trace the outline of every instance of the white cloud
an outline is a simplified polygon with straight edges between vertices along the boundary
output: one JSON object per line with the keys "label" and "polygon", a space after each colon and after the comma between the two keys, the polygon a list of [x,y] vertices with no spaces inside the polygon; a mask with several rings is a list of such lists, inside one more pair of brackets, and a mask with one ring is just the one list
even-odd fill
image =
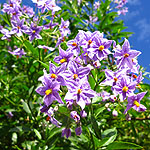
{"label": "white cloud", "polygon": [[128,3],[131,5],[140,5],[140,0],[128,0]]}
{"label": "white cloud", "polygon": [[147,38],[150,38],[150,21],[149,23],[147,19],[146,21],[145,17],[144,19],[142,19],[136,22],[135,27],[136,25],[138,29],[139,27],[139,33],[138,40],[146,40],[148,42],[149,39]]}

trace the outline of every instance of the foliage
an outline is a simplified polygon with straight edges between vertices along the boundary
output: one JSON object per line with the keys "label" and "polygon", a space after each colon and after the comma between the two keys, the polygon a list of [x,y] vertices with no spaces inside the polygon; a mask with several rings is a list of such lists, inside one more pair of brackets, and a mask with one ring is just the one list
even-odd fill
{"label": "foliage", "polygon": [[[88,77],[88,81],[91,89],[100,94],[91,99],[91,104],[85,106],[84,110],[87,112],[87,117],[80,118],[80,123],[74,121],[70,116],[71,110],[66,107],[65,95],[68,91],[66,87],[62,85],[59,93],[64,104],[59,104],[56,100],[49,106],[54,108],[55,116],[62,124],[62,126],[58,128],[47,118],[47,114],[41,112],[40,109],[44,99],[36,91],[38,86],[40,86],[39,77],[43,76],[43,71],[44,67],[49,72],[49,62],[51,62],[57,66],[61,66],[53,60],[58,54],[60,49],[59,45],[66,51],[68,47],[68,41],[74,39],[79,32],[79,30],[90,31],[92,32],[97,31],[103,32],[106,39],[113,41],[116,41],[116,45],[118,44],[123,45],[125,37],[127,40],[132,34],[132,32],[124,32],[125,27],[123,20],[120,20],[116,8],[116,4],[110,0],[99,1],[100,5],[96,8],[95,2],[92,0],[82,0],[82,2],[76,0],[72,1],[68,0],[59,0],[58,5],[62,8],[54,13],[53,10],[47,10],[43,12],[40,8],[33,13],[27,14],[21,8],[22,14],[19,19],[25,18],[25,25],[31,28],[31,22],[37,23],[38,27],[42,27],[51,22],[53,17],[53,22],[57,24],[53,28],[47,29],[38,29],[42,39],[37,36],[31,41],[29,31],[23,31],[22,36],[18,36],[18,33],[8,33],[11,36],[0,41],[0,94],[1,92],[0,99],[0,149],[15,149],[19,150],[24,149],[42,150],[53,149],[71,149],[89,149],[93,150],[106,149],[149,149],[150,140],[149,127],[150,120],[149,111],[150,110],[149,99],[150,85],[140,82],[137,87],[136,92],[139,93],[147,91],[141,103],[148,109],[144,112],[138,112],[131,108],[126,115],[124,111],[127,105],[127,97],[123,103],[117,96],[117,100],[113,102],[108,99],[105,102],[101,93],[105,91],[112,94],[111,86],[102,86],[101,83],[106,80],[105,69],[113,70],[113,71],[117,70],[117,66],[114,60],[114,56],[110,55],[105,59],[99,62],[101,67],[90,70]],[[7,13],[3,11],[0,15],[0,22],[1,26],[11,32],[14,27],[12,22],[13,12],[9,10]],[[11,55],[8,51],[13,52],[16,46],[27,53],[18,58],[18,54]],[[68,126],[71,130],[71,136],[68,138],[62,137],[62,130]],[[63,33],[61,27],[63,20],[67,25],[67,20],[69,20],[69,28],[65,27],[67,34]],[[76,127],[82,125],[82,132],[80,136],[77,136],[74,130]],[[78,115],[82,109],[81,109],[80,105],[73,105],[73,109],[77,111]],[[119,115],[112,115],[113,110],[117,110]],[[0,28],[0,36],[1,38],[5,35]],[[40,48],[39,45],[45,45],[49,48]],[[19,1],[14,2],[11,0],[9,2],[9,8],[11,2],[20,4]],[[110,47],[112,53],[114,48],[113,43]],[[1,6],[2,11],[3,9],[5,4]]]}

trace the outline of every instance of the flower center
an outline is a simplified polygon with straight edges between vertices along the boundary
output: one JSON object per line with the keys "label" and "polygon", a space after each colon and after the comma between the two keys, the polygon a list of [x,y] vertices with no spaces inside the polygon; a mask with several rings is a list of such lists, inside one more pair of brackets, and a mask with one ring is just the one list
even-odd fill
{"label": "flower center", "polygon": [[134,102],[134,106],[135,104],[138,108],[140,105],[140,103],[135,100]]}
{"label": "flower center", "polygon": [[78,89],[77,92],[77,94],[80,94],[82,91],[82,89]]}
{"label": "flower center", "polygon": [[77,46],[77,43],[73,42],[72,45],[73,46]]}
{"label": "flower center", "polygon": [[123,92],[127,92],[128,91],[128,87],[126,86],[124,86],[122,90]]}
{"label": "flower center", "polygon": [[47,49],[44,49],[45,54],[47,51]]}
{"label": "flower center", "polygon": [[17,26],[18,29],[21,29],[19,28],[21,27]]}
{"label": "flower center", "polygon": [[133,78],[137,78],[137,77],[134,73]]}
{"label": "flower center", "polygon": [[51,78],[57,78],[56,74],[51,74]]}
{"label": "flower center", "polygon": [[52,89],[49,89],[45,91],[45,94],[48,95],[52,93]]}
{"label": "flower center", "polygon": [[13,4],[8,5],[11,7],[13,7]]}
{"label": "flower center", "polygon": [[116,77],[115,76],[114,81],[117,82],[118,78]]}
{"label": "flower center", "polygon": [[136,85],[138,86],[136,87],[141,88],[141,85],[139,84]]}
{"label": "flower center", "polygon": [[77,73],[76,75],[75,73],[73,76],[74,79],[77,79],[78,77]]}
{"label": "flower center", "polygon": [[85,53],[84,56],[88,56],[88,53]]}
{"label": "flower center", "polygon": [[125,58],[129,57],[129,55],[130,54],[126,53],[124,55]]}
{"label": "flower center", "polygon": [[88,42],[89,46],[92,42],[90,39]]}
{"label": "flower center", "polygon": [[60,60],[60,63],[63,63],[67,61],[66,58],[64,58]]}
{"label": "flower center", "polygon": [[49,121],[50,119],[49,115],[46,119],[46,121]]}
{"label": "flower center", "polygon": [[100,47],[99,45],[99,49],[101,52],[104,48],[104,46],[102,44]]}
{"label": "flower center", "polygon": [[16,13],[12,13],[12,15],[16,15]]}
{"label": "flower center", "polygon": [[35,33],[37,31],[33,30],[32,33]]}

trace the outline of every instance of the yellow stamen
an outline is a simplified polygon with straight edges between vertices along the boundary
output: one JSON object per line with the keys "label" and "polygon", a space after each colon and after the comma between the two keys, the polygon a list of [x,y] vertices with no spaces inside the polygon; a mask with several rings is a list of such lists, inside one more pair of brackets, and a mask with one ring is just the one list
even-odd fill
{"label": "yellow stamen", "polygon": [[126,86],[124,86],[122,90],[123,92],[127,92],[128,91],[128,87]]}
{"label": "yellow stamen", "polygon": [[77,94],[80,94],[82,91],[82,89],[78,89],[77,92]]}
{"label": "yellow stamen", "polygon": [[56,74],[51,74],[51,78],[57,78]]}
{"label": "yellow stamen", "polygon": [[33,30],[32,33],[35,33],[37,31]]}
{"label": "yellow stamen", "polygon": [[48,95],[52,93],[52,89],[49,89],[45,91],[45,94]]}
{"label": "yellow stamen", "polygon": [[129,54],[127,53],[125,54],[124,55],[125,58],[129,57]]}
{"label": "yellow stamen", "polygon": [[117,82],[118,78],[117,79],[115,76],[114,81]]}
{"label": "yellow stamen", "polygon": [[102,44],[100,47],[99,45],[99,49],[101,52],[104,48],[104,46]]}
{"label": "yellow stamen", "polygon": [[133,78],[137,78],[137,77],[134,73]]}
{"label": "yellow stamen", "polygon": [[60,60],[60,63],[63,63],[67,61],[66,58],[64,58]]}
{"label": "yellow stamen", "polygon": [[88,56],[87,52],[86,54],[85,52],[84,56]]}
{"label": "yellow stamen", "polygon": [[134,106],[135,104],[138,108],[140,105],[140,103],[135,100],[134,102]]}
{"label": "yellow stamen", "polygon": [[16,13],[11,13],[14,15],[16,15]]}
{"label": "yellow stamen", "polygon": [[88,42],[89,46],[92,42],[90,39]]}
{"label": "yellow stamen", "polygon": [[136,87],[141,88],[141,85],[139,84],[136,85],[138,86]]}
{"label": "yellow stamen", "polygon": [[73,46],[77,46],[77,43],[73,42],[72,45]]}
{"label": "yellow stamen", "polygon": [[79,75],[75,74],[73,76],[74,79],[78,78],[78,76]]}

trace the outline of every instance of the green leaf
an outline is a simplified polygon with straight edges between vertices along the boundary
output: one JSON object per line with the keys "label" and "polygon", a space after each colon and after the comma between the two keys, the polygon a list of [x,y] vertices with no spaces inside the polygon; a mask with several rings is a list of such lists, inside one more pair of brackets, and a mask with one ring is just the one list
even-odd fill
{"label": "green leaf", "polygon": [[37,60],[38,62],[42,64],[45,68],[49,70],[49,65],[48,65],[45,63],[39,60]]}
{"label": "green leaf", "polygon": [[88,80],[92,90],[93,88],[94,90],[95,85],[95,81],[92,76],[91,77],[90,75]]}
{"label": "green leaf", "polygon": [[100,107],[100,108],[96,110],[95,114],[95,118],[97,118],[100,113],[101,113],[106,109],[104,105],[103,107]]}
{"label": "green leaf", "polygon": [[92,104],[97,104],[101,102],[102,101],[102,97],[94,97],[92,100]]}
{"label": "green leaf", "polygon": [[142,149],[142,147],[133,143],[118,141],[111,143],[108,147],[107,146],[108,150],[114,149],[112,150],[116,149],[120,150],[121,149]]}
{"label": "green leaf", "polygon": [[91,118],[92,128],[93,126],[94,131],[98,138],[102,137],[101,136],[100,133],[98,126],[98,124],[96,120],[94,115],[92,115]]}
{"label": "green leaf", "polygon": [[27,113],[31,113],[31,112],[27,103],[23,100],[21,100],[22,104],[23,104],[23,108]]}
{"label": "green leaf", "polygon": [[42,137],[40,133],[37,129],[34,129],[34,131],[37,137],[38,137],[41,141]]}
{"label": "green leaf", "polygon": [[107,138],[105,139],[107,139],[106,142],[101,146],[106,146],[113,142],[115,141],[113,140],[115,140],[117,135],[117,131],[115,127],[114,128],[105,130],[102,134],[103,139]]}
{"label": "green leaf", "polygon": [[26,41],[23,42],[23,43],[27,50],[28,50],[32,53],[34,57],[37,57],[38,55],[38,50],[34,48],[30,42],[26,40]]}

